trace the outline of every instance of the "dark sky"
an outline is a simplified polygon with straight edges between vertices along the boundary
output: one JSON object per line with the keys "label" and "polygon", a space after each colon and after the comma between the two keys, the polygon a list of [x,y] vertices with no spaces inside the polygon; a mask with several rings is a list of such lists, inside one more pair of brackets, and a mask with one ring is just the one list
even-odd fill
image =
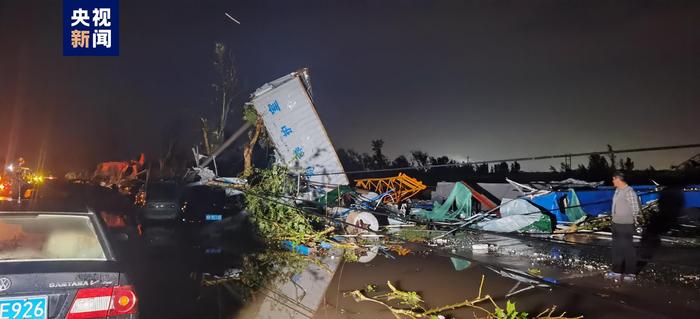
{"label": "dark sky", "polygon": [[[92,167],[100,160],[125,159],[143,150],[152,157],[161,152],[170,136],[179,136],[187,145],[197,137],[198,115],[215,114],[212,63],[214,42],[222,41],[234,51],[239,72],[240,106],[255,87],[301,67],[310,67],[317,109],[335,146],[368,151],[371,138],[383,138],[390,157],[418,148],[433,154],[476,160],[600,150],[607,144],[623,148],[700,142],[697,123],[700,116],[700,1],[487,0],[441,1],[329,1],[185,1],[121,0],[121,54],[117,57],[63,57],[62,49],[61,1],[0,0],[0,150],[23,154],[33,164],[44,154],[47,167],[57,171]],[[697,153],[698,149],[633,155],[639,166],[667,167]],[[546,168],[551,163],[531,163],[526,168]],[[239,26],[224,16],[224,11],[243,22]]]}

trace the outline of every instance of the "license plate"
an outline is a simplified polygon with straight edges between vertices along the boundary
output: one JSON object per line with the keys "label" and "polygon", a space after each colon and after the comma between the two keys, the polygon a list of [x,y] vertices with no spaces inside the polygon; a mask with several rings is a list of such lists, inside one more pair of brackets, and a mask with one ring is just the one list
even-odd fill
{"label": "license plate", "polygon": [[221,221],[222,219],[222,215],[220,214],[206,214],[205,219],[207,221]]}
{"label": "license plate", "polygon": [[32,297],[4,298],[0,298],[0,319],[47,319],[47,296],[34,296]]}
{"label": "license plate", "polygon": [[222,248],[208,248],[205,250],[205,254],[220,254],[222,252]]}

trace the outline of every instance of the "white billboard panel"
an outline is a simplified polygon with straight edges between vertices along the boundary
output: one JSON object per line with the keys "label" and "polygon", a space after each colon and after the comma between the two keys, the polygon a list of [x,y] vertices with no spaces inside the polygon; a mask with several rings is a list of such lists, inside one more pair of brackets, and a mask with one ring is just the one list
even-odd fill
{"label": "white billboard panel", "polygon": [[293,73],[264,85],[253,94],[252,102],[256,110],[262,117],[266,128],[280,158],[292,171],[308,175],[311,181],[332,185],[348,185],[348,180],[346,174],[312,175],[316,174],[345,172],[325,129],[316,111],[312,101],[298,73]]}

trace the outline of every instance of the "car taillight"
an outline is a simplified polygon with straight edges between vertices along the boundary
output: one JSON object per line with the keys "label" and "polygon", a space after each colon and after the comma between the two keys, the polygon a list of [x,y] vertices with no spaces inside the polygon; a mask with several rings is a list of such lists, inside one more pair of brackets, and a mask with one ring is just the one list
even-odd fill
{"label": "car taillight", "polygon": [[130,314],[137,313],[137,298],[131,286],[118,286],[116,287],[94,288],[83,288],[78,291],[66,319],[80,319],[99,318]]}
{"label": "car taillight", "polygon": [[132,287],[130,286],[119,286],[115,287],[112,293],[113,301],[113,307],[114,308],[110,309],[109,316],[113,316],[127,314],[136,313],[137,311],[136,305],[137,299]]}

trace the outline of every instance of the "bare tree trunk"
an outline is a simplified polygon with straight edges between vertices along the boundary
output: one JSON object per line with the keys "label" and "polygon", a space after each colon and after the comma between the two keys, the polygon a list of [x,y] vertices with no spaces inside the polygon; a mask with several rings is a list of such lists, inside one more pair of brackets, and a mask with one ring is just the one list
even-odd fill
{"label": "bare tree trunk", "polygon": [[172,156],[173,149],[176,142],[176,140],[174,139],[170,139],[168,144],[168,148],[164,156],[163,156],[158,160],[159,164],[159,171],[163,176],[164,168],[165,170],[167,164],[170,160]]}
{"label": "bare tree trunk", "polygon": [[248,176],[252,173],[253,163],[252,165],[253,155],[253,151],[258,139],[264,128],[263,122],[261,118],[258,118],[253,135],[251,136],[248,144],[244,148],[244,176]]}
{"label": "bare tree trunk", "polygon": [[207,155],[211,154],[211,150],[209,142],[209,132],[207,120],[203,118],[200,118],[202,125],[201,130],[202,128],[204,150]]}
{"label": "bare tree trunk", "polygon": [[228,101],[226,89],[222,93],[222,106],[221,113],[217,135],[217,146],[221,144],[225,140],[224,133],[228,115],[230,108],[230,102]]}

